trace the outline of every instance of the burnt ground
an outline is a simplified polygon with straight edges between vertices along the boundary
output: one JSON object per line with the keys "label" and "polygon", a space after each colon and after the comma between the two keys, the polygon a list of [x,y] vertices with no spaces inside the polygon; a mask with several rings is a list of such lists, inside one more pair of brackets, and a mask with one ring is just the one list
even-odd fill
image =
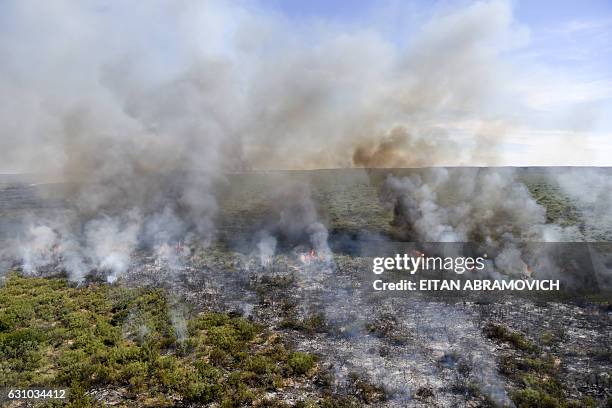
{"label": "burnt ground", "polygon": [[[368,291],[370,280],[364,278],[364,267],[369,261],[350,244],[357,237],[393,239],[390,210],[379,204],[374,187],[364,172],[348,173],[344,171],[333,175],[297,173],[292,177],[311,184],[321,217],[330,230],[330,245],[335,251],[332,260],[302,259],[308,248],[293,242],[280,244],[279,252],[263,267],[250,237],[273,215],[265,194],[275,175],[235,175],[223,195],[218,243],[206,248],[194,246],[172,266],[142,249],[135,254],[129,272],[117,281],[117,285],[163,287],[175,301],[185,305],[186,313],[208,310],[235,312],[286,335],[297,349],[319,355],[322,369],[307,387],[287,392],[280,397],[289,403],[296,403],[306,395],[334,394],[352,396],[359,406],[455,407],[508,406],[610,406],[612,397],[612,308],[609,295],[604,292],[545,298],[508,295],[493,298],[449,297],[420,294],[407,294],[395,297]],[[54,198],[53,186],[43,186],[47,189],[42,200],[37,186],[10,184],[0,191],[0,223],[4,236],[21,222],[23,215],[65,211],[69,205]],[[552,205],[550,214],[562,213],[566,222],[582,222],[572,204],[535,176],[530,175],[534,191]],[[63,272],[50,265],[43,273],[54,275]]]}
{"label": "burnt ground", "polygon": [[[553,405],[538,405],[543,401],[525,402],[522,406],[602,406],[609,400],[611,387],[612,311],[610,304],[600,298],[552,299],[541,300],[509,295],[495,300],[444,298],[434,295],[412,294],[396,297],[371,292],[364,287],[370,283],[364,279],[362,258],[337,255],[331,263],[316,261],[305,264],[291,254],[278,255],[268,267],[261,267],[257,258],[238,253],[207,249],[192,255],[190,266],[172,271],[151,263],[141,264],[124,282],[133,285],[165,286],[195,309],[235,311],[287,335],[297,349],[321,356],[328,375],[312,385],[335,393],[356,395],[364,406],[505,406],[524,399],[523,390],[545,390],[535,398],[546,400],[550,396]],[[294,402],[300,395],[286,397]]]}

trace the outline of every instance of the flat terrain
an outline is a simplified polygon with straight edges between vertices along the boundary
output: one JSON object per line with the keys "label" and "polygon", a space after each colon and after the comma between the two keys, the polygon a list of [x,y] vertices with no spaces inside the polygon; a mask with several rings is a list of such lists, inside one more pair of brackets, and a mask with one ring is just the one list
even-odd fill
{"label": "flat terrain", "polygon": [[[389,296],[367,290],[371,278],[363,275],[370,261],[364,250],[378,242],[397,242],[398,233],[392,223],[394,210],[380,201],[378,193],[387,171],[329,170],[310,172],[240,174],[226,175],[226,183],[219,187],[218,239],[211,246],[192,244],[179,263],[169,263],[143,247],[135,252],[128,272],[110,286],[95,273],[80,286],[65,281],[60,265],[49,265],[39,272],[46,277],[23,277],[18,264],[5,261],[5,280],[0,292],[0,387],[69,388],[72,406],[160,406],[447,407],[517,406],[522,407],[595,407],[612,405],[612,307],[608,291],[594,290],[559,297],[513,296],[468,298],[416,295]],[[294,189],[312,201],[318,220],[328,228],[332,259],[308,258],[309,238],[279,233],[276,254],[263,263],[257,246],[263,229],[275,233],[287,194]],[[31,185],[9,181],[0,190],[0,227],[6,241],[27,216],[49,216],[73,211],[70,204],[60,199],[61,184]],[[519,176],[538,203],[545,207],[547,222],[578,228],[585,240],[605,242],[610,231],[586,218],[583,208],[547,178],[551,169],[520,169]],[[418,170],[393,170],[399,175]],[[14,401],[11,406],[26,406]]]}

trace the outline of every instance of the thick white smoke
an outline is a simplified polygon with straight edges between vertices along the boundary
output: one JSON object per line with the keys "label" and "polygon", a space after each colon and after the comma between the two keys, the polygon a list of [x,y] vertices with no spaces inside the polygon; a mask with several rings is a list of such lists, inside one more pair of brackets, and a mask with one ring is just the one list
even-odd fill
{"label": "thick white smoke", "polygon": [[58,244],[58,236],[50,227],[42,225],[31,225],[28,229],[23,242],[20,246],[21,258],[23,262],[23,270],[27,273],[36,273],[39,267],[55,263],[57,254],[55,250]]}
{"label": "thick white smoke", "polygon": [[524,184],[516,180],[513,169],[455,169],[437,168],[403,178],[389,177],[386,182],[384,194],[395,203],[395,223],[417,239],[432,242],[482,242],[489,245],[496,245],[504,241],[539,241],[543,239],[542,231],[546,223],[546,209],[535,202]]}
{"label": "thick white smoke", "polygon": [[312,198],[310,187],[305,185],[284,186],[279,192],[280,204],[278,210],[279,218],[275,228],[278,232],[292,241],[299,242],[304,235],[307,235],[310,246],[319,258],[329,261],[331,258],[331,251],[328,245],[328,232],[325,226],[321,223],[315,203]]}
{"label": "thick white smoke", "polygon": [[114,218],[108,218],[94,219],[87,224],[85,233],[86,241],[86,247],[89,251],[88,257],[96,267],[109,273],[108,278],[109,282],[113,282],[129,269],[131,255],[136,248],[140,224],[140,215],[136,212],[128,213],[126,219],[121,220]]}
{"label": "thick white smoke", "polygon": [[276,250],[277,243],[277,239],[266,232],[258,243],[257,246],[259,253],[260,265],[264,267],[268,267],[271,263],[275,254]]}
{"label": "thick white smoke", "polygon": [[[472,156],[468,142],[452,154],[440,144],[440,158],[435,154],[438,149],[418,150],[447,141],[446,124],[468,120],[487,122],[497,118],[492,106],[506,101],[505,77],[507,70],[500,55],[520,42],[524,30],[514,25],[510,3],[502,1],[481,2],[456,11],[444,10],[415,30],[407,45],[398,45],[369,28],[353,29],[304,22],[300,25],[255,5],[236,2],[151,2],[132,8],[117,2],[57,2],[42,4],[25,1],[5,5],[11,25],[3,27],[0,54],[5,56],[1,80],[2,155],[6,165],[22,170],[63,172],[65,176],[102,179],[106,186],[80,197],[93,207],[130,191],[129,199],[148,199],[146,184],[133,183],[133,177],[172,170],[195,170],[210,177],[184,180],[186,191],[179,194],[187,207],[203,202],[196,192],[206,191],[211,174],[222,168],[299,168],[350,166],[355,152],[372,150],[398,125],[410,135],[396,146],[396,165],[423,162],[429,165],[462,163]],[[194,208],[194,212],[207,212],[208,208]],[[188,188],[194,183],[202,189]]]}
{"label": "thick white smoke", "polygon": [[532,270],[529,265],[535,265],[539,272],[554,270],[554,262],[549,262],[548,247],[537,245],[526,253],[523,243],[569,242],[582,240],[583,236],[576,227],[563,227],[547,222],[546,209],[536,202],[525,185],[517,176],[515,170],[508,168],[487,169],[483,168],[437,168],[425,170],[405,177],[388,176],[381,192],[381,199],[394,209],[394,225],[403,238],[417,242],[476,243],[483,249],[494,250],[494,276],[499,271],[505,274],[532,275]]}
{"label": "thick white smoke", "polygon": [[[109,271],[114,278],[124,272],[131,253],[141,244],[158,248],[184,241],[208,244],[215,238],[216,190],[227,170],[286,168],[421,166],[470,163],[491,164],[505,126],[504,105],[511,100],[507,78],[511,75],[502,55],[525,40],[525,31],[513,21],[511,3],[504,1],[479,2],[460,9],[438,9],[430,20],[415,28],[407,41],[393,41],[371,28],[350,28],[304,20],[299,24],[256,3],[151,1],[133,7],[121,2],[80,2],[67,0],[55,2],[16,1],[3,3],[3,18],[11,24],[0,24],[0,162],[10,170],[43,173],[67,181],[65,196],[72,204],[78,220],[67,225],[57,220],[39,220],[38,225],[61,225],[53,230],[61,242],[59,248],[70,248],[70,266],[80,278],[84,264]],[[329,253],[325,228],[315,215],[298,227],[308,233],[313,247],[324,257]],[[481,124],[473,134],[450,132],[467,122]],[[119,234],[119,242],[111,245],[106,241],[108,233]],[[280,225],[290,230],[296,221],[283,219]],[[447,233],[466,234],[460,227]]]}

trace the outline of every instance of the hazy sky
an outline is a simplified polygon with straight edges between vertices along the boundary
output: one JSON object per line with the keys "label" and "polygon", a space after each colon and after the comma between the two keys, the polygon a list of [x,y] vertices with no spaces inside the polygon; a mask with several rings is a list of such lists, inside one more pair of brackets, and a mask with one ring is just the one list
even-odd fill
{"label": "hazy sky", "polygon": [[[559,165],[612,165],[612,1],[515,0],[469,1],[348,0],[172,1],[157,0],[143,3],[115,1],[6,1],[0,1],[0,172],[41,169],[28,164],[64,160],[66,153],[60,142],[66,119],[79,103],[109,119],[101,133],[133,126],[131,111],[115,112],[120,103],[128,105],[146,89],[167,79],[190,78],[219,69],[219,95],[197,95],[222,101],[213,117],[245,141],[254,158],[283,156],[292,163],[296,143],[307,138],[311,144],[298,147],[310,155],[304,162],[316,166],[309,157],[352,148],[350,132],[407,125],[409,133],[428,135],[442,130],[449,139],[461,145],[477,133],[487,135],[474,143],[497,144],[495,161],[479,161],[477,154],[457,162],[440,160],[434,164]],[[154,119],[137,117],[140,132],[154,128]],[[228,65],[226,69],[207,65],[212,60]],[[278,141],[275,153],[262,148]],[[258,106],[263,101],[273,107],[264,111]],[[363,134],[359,143],[372,141]],[[297,85],[298,99],[291,91]],[[303,113],[294,110],[305,105]]]}
{"label": "hazy sky", "polygon": [[[515,130],[505,138],[504,160],[506,164],[515,165],[527,164],[612,165],[612,3],[608,0],[516,0],[511,3],[515,27],[524,33],[522,42],[503,56],[506,62],[514,66],[512,77],[520,97],[521,115],[529,116],[529,126]],[[276,0],[262,3],[265,7],[276,10],[296,20],[318,20],[346,26],[347,30],[368,27],[384,34],[388,39],[401,45],[410,44],[411,36],[431,16],[467,7],[478,2],[468,1],[388,1],[364,0],[357,2],[349,0],[325,1]],[[573,144],[572,153],[555,151],[564,144]],[[578,139],[585,143],[574,143]]]}

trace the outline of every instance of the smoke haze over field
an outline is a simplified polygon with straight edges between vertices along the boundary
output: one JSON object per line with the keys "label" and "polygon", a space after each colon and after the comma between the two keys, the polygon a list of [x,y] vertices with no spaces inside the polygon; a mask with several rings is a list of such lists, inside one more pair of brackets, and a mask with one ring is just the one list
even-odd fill
{"label": "smoke haze over field", "polygon": [[[217,187],[224,184],[226,172],[267,169],[303,169],[333,167],[409,167],[455,165],[494,165],[503,163],[504,138],[529,124],[520,118],[525,109],[512,89],[520,70],[506,57],[529,40],[528,29],[515,21],[511,2],[494,0],[457,7],[439,7],[403,41],[394,41],[371,26],[351,27],[329,21],[295,20],[256,2],[148,2],[137,6],[105,1],[3,2],[0,33],[0,163],[6,170],[60,175],[65,183],[65,197],[77,211],[51,220],[32,219],[20,234],[22,258],[29,266],[50,261],[49,251],[60,254],[65,265],[78,280],[91,267],[109,270],[113,280],[127,269],[131,253],[141,244],[165,254],[168,246],[181,241],[209,244],[215,237],[215,218],[218,212]],[[281,194],[285,208],[278,208],[278,222],[271,229],[287,236],[308,236],[312,246],[327,253],[327,231],[320,221],[307,188],[298,194]],[[410,207],[404,188],[433,191],[436,196],[414,204],[433,211],[421,218],[411,215],[409,223],[438,222],[422,239],[447,239],[434,231],[450,229],[454,239],[470,239],[476,230],[439,205],[438,179],[431,187],[405,180],[393,184],[399,201]],[[465,191],[501,190],[518,194],[517,229],[542,223],[542,208],[528,199],[528,193],[509,175],[476,178],[481,184]],[[507,214],[503,200],[493,200],[483,207],[466,199],[465,211],[477,224],[481,213]],[[274,239],[262,231],[262,258],[274,253]]]}
{"label": "smoke haze over field", "polygon": [[491,245],[517,241],[554,242],[579,239],[579,233],[576,229],[559,227],[553,224],[547,224],[546,209],[533,198],[525,185],[518,178],[514,169],[453,169],[439,168],[430,170],[422,174],[401,178],[391,176],[386,180],[382,198],[387,202],[394,203],[395,224],[403,228],[413,240],[431,242],[479,242]]}

